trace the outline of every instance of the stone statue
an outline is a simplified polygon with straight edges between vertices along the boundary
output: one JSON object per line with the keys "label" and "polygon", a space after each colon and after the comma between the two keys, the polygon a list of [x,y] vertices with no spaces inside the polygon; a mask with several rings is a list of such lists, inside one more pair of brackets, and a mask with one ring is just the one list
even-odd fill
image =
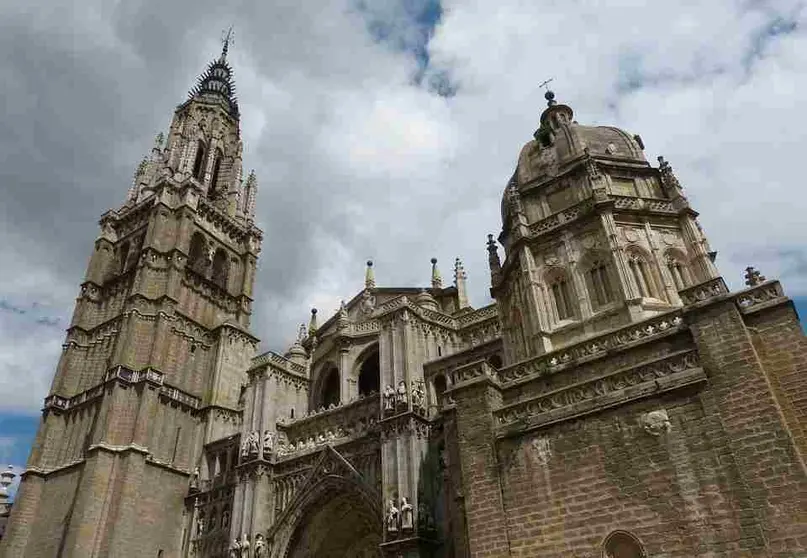
{"label": "stone statue", "polygon": [[249,552],[250,544],[249,539],[245,533],[242,533],[241,542],[241,557],[246,558],[249,556]]}
{"label": "stone statue", "polygon": [[265,558],[266,554],[267,548],[266,542],[263,535],[259,533],[255,537],[254,554],[254,558]]}
{"label": "stone statue", "polygon": [[392,533],[398,531],[398,526],[400,517],[400,513],[399,509],[395,505],[395,500],[391,498],[388,503],[388,508],[387,512],[386,523],[387,531]]}
{"label": "stone statue", "polygon": [[424,409],[425,390],[422,381],[417,381],[414,386],[412,390],[412,403],[413,409]]}
{"label": "stone statue", "polygon": [[198,489],[198,481],[199,479],[200,471],[199,467],[196,467],[193,472],[190,479],[190,488],[193,489]]}
{"label": "stone statue", "polygon": [[404,406],[407,404],[407,386],[405,381],[401,380],[398,384],[397,391],[397,404]]}
{"label": "stone statue", "polygon": [[265,430],[263,440],[263,453],[265,457],[271,455],[274,448],[274,444],[275,434],[269,430]]}
{"label": "stone statue", "polygon": [[231,544],[230,549],[230,558],[241,558],[242,554],[242,548],[238,538],[235,538]]}
{"label": "stone statue", "polygon": [[205,517],[203,511],[197,518],[197,537],[199,537],[203,536],[205,527]]}
{"label": "stone statue", "polygon": [[384,390],[383,396],[384,398],[384,411],[394,411],[395,403],[395,391],[392,385],[387,385]]}
{"label": "stone statue", "polygon": [[248,446],[247,451],[248,455],[257,455],[259,448],[259,435],[258,431],[251,431],[247,439],[247,444]]}
{"label": "stone statue", "polygon": [[414,525],[413,508],[406,497],[403,497],[401,501],[401,527],[403,531],[410,531],[414,529]]}
{"label": "stone statue", "polygon": [[361,311],[365,314],[370,314],[374,311],[376,304],[376,298],[369,289],[364,291],[362,300],[360,306]]}

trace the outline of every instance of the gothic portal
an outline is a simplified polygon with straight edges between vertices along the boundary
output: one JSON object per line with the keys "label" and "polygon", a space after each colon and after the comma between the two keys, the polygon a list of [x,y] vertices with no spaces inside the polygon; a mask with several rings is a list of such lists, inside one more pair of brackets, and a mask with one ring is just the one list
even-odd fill
{"label": "gothic portal", "polygon": [[797,315],[780,284],[749,268],[744,291],[729,292],[697,217],[668,161],[647,162],[641,138],[614,127],[581,125],[550,91],[537,130],[521,152],[502,198],[502,231],[487,238],[492,304],[473,309],[467,298],[465,269],[457,258],[452,285],[444,285],[434,258],[428,286],[380,287],[368,261],[362,289],[324,320],[315,309],[287,352],[255,354],[258,340],[251,331],[252,291],[263,234],[254,223],[257,183],[254,172],[243,180],[239,111],[225,45],[222,55],[210,64],[138,170],[124,205],[104,213],[36,438],[0,549],[3,558],[129,558],[544,557],[801,556],[807,554],[807,418],[805,340]]}

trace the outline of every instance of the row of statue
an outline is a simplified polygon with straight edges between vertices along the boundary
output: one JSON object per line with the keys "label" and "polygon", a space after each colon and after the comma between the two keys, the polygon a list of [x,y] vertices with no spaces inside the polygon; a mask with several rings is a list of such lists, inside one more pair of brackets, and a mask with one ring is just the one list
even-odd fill
{"label": "row of statue", "polygon": [[414,511],[412,506],[407,497],[402,497],[400,503],[400,508],[396,507],[396,502],[394,498],[389,499],[387,508],[386,519],[386,526],[387,532],[391,534],[396,533],[400,530],[406,532],[414,530]]}
{"label": "row of statue", "polygon": [[229,554],[230,558],[266,558],[270,552],[268,543],[262,534],[259,533],[255,536],[254,547],[250,548],[250,543],[249,538],[246,534],[242,534],[241,539],[235,538],[230,546]]}
{"label": "row of statue", "polygon": [[[400,380],[396,389],[391,385],[387,385],[383,392],[383,407],[385,414],[394,412],[399,409],[407,407],[409,402],[409,392],[405,380]],[[411,391],[411,397],[412,409],[421,412],[425,411],[425,390],[423,380],[417,380],[413,385]]]}

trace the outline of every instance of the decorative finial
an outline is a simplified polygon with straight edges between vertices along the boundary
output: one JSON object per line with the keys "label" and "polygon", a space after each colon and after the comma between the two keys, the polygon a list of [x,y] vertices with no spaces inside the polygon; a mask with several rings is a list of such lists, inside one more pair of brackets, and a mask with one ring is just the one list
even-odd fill
{"label": "decorative finial", "polygon": [[163,132],[159,132],[155,137],[155,146],[154,144],[155,149],[162,149],[164,141],[165,136],[164,136]]}
{"label": "decorative finial", "polygon": [[432,265],[431,278],[431,284],[433,289],[442,289],[442,279],[439,271],[437,267],[437,259],[433,257],[430,261]]}
{"label": "decorative finial", "polygon": [[341,299],[339,313],[340,317],[344,318],[348,318],[348,314],[345,301]]}
{"label": "decorative finial", "polygon": [[501,263],[499,258],[497,246],[493,236],[493,234],[488,234],[487,249],[489,253],[489,265],[492,275],[498,275],[501,270]]}
{"label": "decorative finial", "polygon": [[548,85],[554,80],[554,78],[550,78],[539,84],[539,88],[545,88],[546,91],[544,96],[548,103],[549,108],[557,103],[554,99],[555,96],[554,92],[548,89]]}
{"label": "decorative finial", "polygon": [[366,263],[365,284],[365,288],[370,289],[375,288],[376,285],[374,276],[373,265],[373,261],[369,259]]}
{"label": "decorative finial", "polygon": [[318,328],[316,314],[317,316],[317,309],[312,307],[311,312],[311,316],[309,324],[308,331],[309,336],[313,336]]}
{"label": "decorative finial", "polygon": [[469,306],[469,300],[468,302],[466,283],[467,276],[460,258],[458,256],[455,260],[454,273],[454,282],[457,292],[459,308],[461,309]]}
{"label": "decorative finial", "polygon": [[766,281],[766,277],[764,276],[752,266],[746,267],[745,280],[745,284],[750,287],[758,285]]}
{"label": "decorative finial", "polygon": [[228,53],[229,45],[234,43],[233,28],[234,27],[230,26],[222,40],[223,44],[222,52],[221,56],[221,60],[225,60]]}
{"label": "decorative finial", "polygon": [[300,343],[305,339],[306,335],[306,327],[304,323],[301,323],[298,330],[297,342]]}

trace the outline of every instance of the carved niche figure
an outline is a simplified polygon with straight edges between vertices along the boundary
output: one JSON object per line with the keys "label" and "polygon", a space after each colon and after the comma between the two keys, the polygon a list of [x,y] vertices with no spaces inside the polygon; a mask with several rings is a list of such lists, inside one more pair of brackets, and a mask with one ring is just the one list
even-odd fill
{"label": "carved niche figure", "polygon": [[413,409],[418,409],[423,410],[424,408],[425,391],[424,386],[422,381],[417,381],[412,389],[412,403]]}
{"label": "carved niche figure", "polygon": [[254,558],[265,558],[266,554],[267,548],[266,542],[263,535],[259,533],[255,537],[254,554]]}
{"label": "carved niche figure", "polygon": [[391,533],[398,533],[398,526],[400,518],[400,511],[395,505],[395,501],[392,497],[388,503],[386,522],[387,531]]}
{"label": "carved niche figure", "polygon": [[376,298],[369,289],[364,291],[362,300],[360,306],[361,311],[365,314],[371,314],[375,308],[376,304]]}
{"label": "carved niche figure", "polygon": [[190,488],[193,489],[198,489],[199,481],[200,470],[199,467],[196,467],[193,472],[190,479]]}
{"label": "carved niche figure", "polygon": [[401,380],[398,384],[397,391],[397,404],[400,406],[406,406],[407,402],[407,386],[405,381]]}
{"label": "carved niche figure", "polygon": [[395,390],[391,385],[387,385],[384,390],[384,411],[394,411],[395,403]]}
{"label": "carved niche figure", "polygon": [[640,418],[640,422],[647,433],[653,436],[659,436],[663,433],[668,432],[671,428],[671,423],[667,411],[663,409],[652,411],[643,414]]}
{"label": "carved niche figure", "polygon": [[241,542],[241,557],[246,558],[249,556],[249,552],[250,544],[249,539],[245,533],[242,533]]}
{"label": "carved niche figure", "polygon": [[410,531],[414,529],[414,514],[412,505],[409,502],[407,497],[403,497],[401,501],[401,525],[402,531]]}
{"label": "carved niche figure", "polygon": [[205,525],[205,515],[202,511],[197,518],[196,526],[197,528],[196,532],[198,538],[204,535]]}
{"label": "carved niche figure", "polygon": [[242,548],[239,540],[236,537],[230,545],[230,558],[241,558],[242,554]]}
{"label": "carved niche figure", "polygon": [[247,455],[257,455],[259,451],[259,431],[251,431],[247,439]]}
{"label": "carved niche figure", "polygon": [[273,451],[274,447],[275,434],[269,430],[264,430],[263,447],[263,453],[265,457],[271,455]]}

